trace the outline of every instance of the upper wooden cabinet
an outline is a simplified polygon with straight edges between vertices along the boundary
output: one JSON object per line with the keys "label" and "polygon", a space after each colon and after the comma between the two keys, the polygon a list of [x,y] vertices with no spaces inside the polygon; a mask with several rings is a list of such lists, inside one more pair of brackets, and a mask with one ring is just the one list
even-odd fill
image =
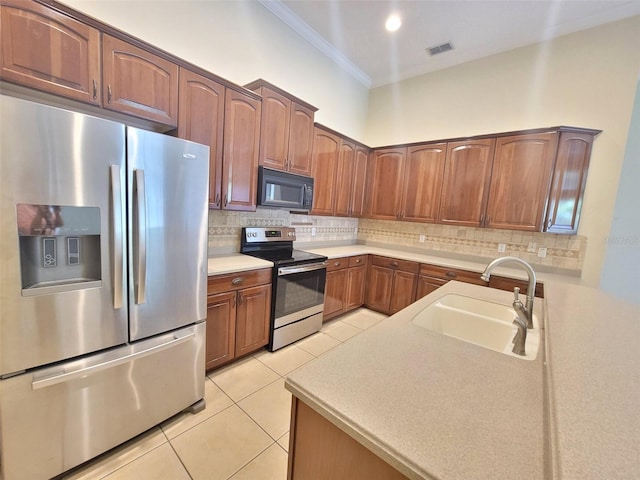
{"label": "upper wooden cabinet", "polygon": [[101,63],[100,34],[98,30],[37,3],[17,0],[3,0],[3,4],[0,8],[1,37],[2,43],[0,50],[0,78],[5,80],[73,99],[97,105],[101,105]]}
{"label": "upper wooden cabinet", "polygon": [[303,175],[311,175],[312,149],[314,130],[314,113],[317,109],[263,80],[258,80],[244,86],[262,96],[262,109],[261,132],[259,164],[268,167]]}
{"label": "upper wooden cabinet", "polygon": [[484,224],[484,214],[488,193],[493,156],[495,145],[495,139],[484,139],[448,143],[438,221],[439,223],[464,226],[479,227]]}
{"label": "upper wooden cabinet", "polygon": [[404,168],[407,152],[407,148],[386,148],[378,150],[374,150],[371,156],[368,175],[368,184],[367,203],[370,217],[383,220],[398,220],[401,216],[401,203],[403,196]]}
{"label": "upper wooden cabinet", "polygon": [[209,202],[210,208],[220,208],[222,203],[222,184],[221,180],[222,176],[224,118],[225,96],[225,87],[214,81],[186,69],[180,68],[178,137],[210,146],[209,195]]}
{"label": "upper wooden cabinet", "polygon": [[256,207],[258,158],[260,135],[261,102],[245,94],[228,88],[225,95],[225,109],[222,181],[222,203],[221,208],[229,210],[238,210],[255,211]]}
{"label": "upper wooden cabinet", "polygon": [[591,130],[565,131],[561,130],[558,145],[558,149],[544,225],[544,231],[552,233],[564,233],[573,234],[577,233],[578,225],[586,181],[593,140],[599,131]]}
{"label": "upper wooden cabinet", "polygon": [[176,126],[178,121],[178,66],[171,62],[133,45],[103,33],[102,49],[103,55],[103,85],[104,107],[113,110],[169,125]]}
{"label": "upper wooden cabinet", "polygon": [[446,142],[408,147],[404,175],[404,183],[401,212],[401,219],[413,221],[435,222],[438,215],[447,148]]}
{"label": "upper wooden cabinet", "polygon": [[355,162],[355,144],[341,139],[339,150],[339,154],[336,179],[335,206],[334,214],[337,216],[350,216],[351,208],[351,201],[352,187],[354,178]]}
{"label": "upper wooden cabinet", "polygon": [[315,136],[313,144],[312,175],[314,179],[314,185],[313,206],[311,212],[314,215],[334,215],[334,210],[337,184],[336,183],[336,174],[340,153],[341,139],[333,133],[315,126]]}
{"label": "upper wooden cabinet", "polygon": [[556,132],[518,135],[497,138],[489,191],[489,196],[485,218],[484,227],[497,228],[530,231],[541,231],[544,211],[548,195],[554,158],[556,150],[558,137]]}

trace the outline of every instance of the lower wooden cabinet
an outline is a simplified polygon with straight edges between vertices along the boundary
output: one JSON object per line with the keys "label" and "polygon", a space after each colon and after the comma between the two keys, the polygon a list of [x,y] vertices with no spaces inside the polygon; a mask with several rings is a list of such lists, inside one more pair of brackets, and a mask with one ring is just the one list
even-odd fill
{"label": "lower wooden cabinet", "polygon": [[325,303],[323,317],[323,321],[327,321],[337,316],[360,307],[364,302],[364,292],[366,277],[367,255],[355,256],[328,260],[327,274],[325,292]]}
{"label": "lower wooden cabinet", "polygon": [[370,259],[367,282],[365,304],[369,308],[387,314],[394,314],[415,301],[419,268],[419,264],[415,262],[372,255]]}
{"label": "lower wooden cabinet", "polygon": [[217,367],[238,357],[254,351],[266,345],[269,339],[269,326],[271,306],[271,269],[262,269],[238,274],[214,276],[209,278],[208,286],[207,313],[206,366],[207,370]]}
{"label": "lower wooden cabinet", "polygon": [[384,460],[326,419],[296,397],[292,398],[288,475],[289,480],[320,479],[381,480],[404,480],[408,478]]}

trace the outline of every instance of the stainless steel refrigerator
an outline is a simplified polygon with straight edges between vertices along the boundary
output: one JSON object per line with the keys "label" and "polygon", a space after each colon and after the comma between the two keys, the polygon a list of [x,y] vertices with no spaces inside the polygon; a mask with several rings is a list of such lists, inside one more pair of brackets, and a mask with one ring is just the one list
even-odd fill
{"label": "stainless steel refrigerator", "polygon": [[109,121],[2,95],[0,99],[0,475],[5,480],[47,479],[71,468],[119,444],[194,404],[201,407],[204,394],[204,360],[207,266],[208,147]]}

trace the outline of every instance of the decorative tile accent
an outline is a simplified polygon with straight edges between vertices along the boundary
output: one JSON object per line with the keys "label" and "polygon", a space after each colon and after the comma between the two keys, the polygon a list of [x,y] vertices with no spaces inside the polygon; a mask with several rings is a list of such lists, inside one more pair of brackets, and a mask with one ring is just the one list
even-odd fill
{"label": "decorative tile accent", "polygon": [[[504,255],[516,256],[534,265],[543,265],[572,270],[581,270],[587,243],[585,237],[542,233],[519,232],[506,230],[462,227],[454,227],[446,225],[426,224],[360,219],[358,229],[358,242],[374,242],[405,245],[418,250],[427,250],[483,257],[490,259]],[[537,257],[538,248],[547,248],[546,257]],[[536,251],[532,253],[527,250],[530,242],[536,243]],[[498,253],[498,247],[500,243],[505,243],[505,253]],[[425,235],[425,242],[419,242],[419,235]],[[419,226],[417,231],[415,225]]]}

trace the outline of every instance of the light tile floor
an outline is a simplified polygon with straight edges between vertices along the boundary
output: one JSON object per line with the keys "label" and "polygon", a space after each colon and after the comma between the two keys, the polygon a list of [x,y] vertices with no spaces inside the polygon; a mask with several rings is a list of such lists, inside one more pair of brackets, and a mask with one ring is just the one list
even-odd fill
{"label": "light tile floor", "polygon": [[226,479],[277,480],[286,478],[291,396],[284,386],[284,380],[289,373],[382,320],[387,316],[365,309],[359,309],[324,325],[319,332],[273,353],[263,350],[208,374],[205,380],[206,409],[197,414],[181,413],[133,439],[62,476],[62,480],[144,480],[148,479],[159,480],[207,480]]}

